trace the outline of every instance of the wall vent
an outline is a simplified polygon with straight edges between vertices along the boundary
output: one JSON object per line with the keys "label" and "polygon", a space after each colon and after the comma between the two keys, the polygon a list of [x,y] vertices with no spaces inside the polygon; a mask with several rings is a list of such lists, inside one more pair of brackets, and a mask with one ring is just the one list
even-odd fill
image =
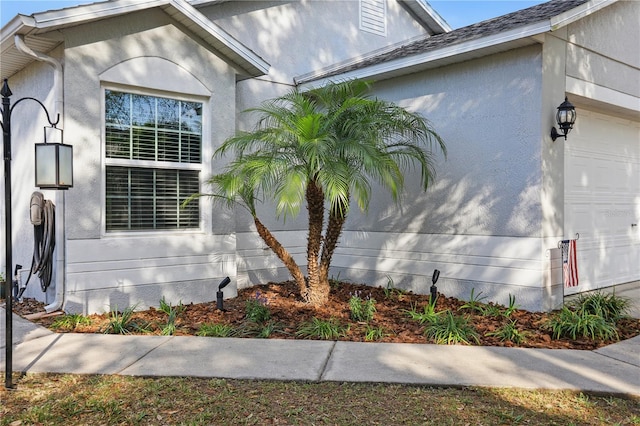
{"label": "wall vent", "polygon": [[364,31],[379,35],[385,36],[387,35],[386,0],[360,0],[360,29]]}

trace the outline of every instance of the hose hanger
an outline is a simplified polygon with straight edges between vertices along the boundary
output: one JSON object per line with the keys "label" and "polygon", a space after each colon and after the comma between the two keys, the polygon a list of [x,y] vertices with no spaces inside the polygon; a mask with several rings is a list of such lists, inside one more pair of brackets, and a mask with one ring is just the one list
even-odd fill
{"label": "hose hanger", "polygon": [[27,285],[34,274],[40,279],[41,288],[44,293],[51,284],[53,268],[53,257],[55,246],[55,205],[49,200],[45,200],[43,194],[36,191],[31,195],[30,210],[30,217],[31,221],[34,226],[34,245],[32,263],[28,278],[25,284],[19,291],[18,298],[20,298],[25,290]]}

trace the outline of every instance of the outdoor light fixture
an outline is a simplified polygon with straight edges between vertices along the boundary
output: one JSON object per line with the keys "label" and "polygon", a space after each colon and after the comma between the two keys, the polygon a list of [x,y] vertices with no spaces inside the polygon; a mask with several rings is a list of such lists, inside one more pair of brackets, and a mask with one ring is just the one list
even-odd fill
{"label": "outdoor light fixture", "polygon": [[567,139],[567,135],[572,129],[577,117],[576,111],[574,106],[569,102],[567,97],[565,97],[565,101],[558,106],[556,114],[556,121],[562,133],[558,132],[555,127],[552,127],[551,132],[551,137],[554,142],[559,136],[564,136],[565,140]]}
{"label": "outdoor light fixture", "polygon": [[218,290],[216,294],[217,302],[216,306],[218,310],[223,311],[224,311],[223,306],[223,293],[222,289],[227,286],[230,282],[231,281],[229,277],[225,277],[220,283],[218,287]]}
{"label": "outdoor light fixture", "polygon": [[35,144],[35,186],[44,189],[58,189],[65,190],[73,186],[73,155],[72,146],[61,143],[47,143],[47,133],[53,133],[53,131],[58,131],[62,140],[63,131],[53,126],[44,128],[44,143],[39,143]]}

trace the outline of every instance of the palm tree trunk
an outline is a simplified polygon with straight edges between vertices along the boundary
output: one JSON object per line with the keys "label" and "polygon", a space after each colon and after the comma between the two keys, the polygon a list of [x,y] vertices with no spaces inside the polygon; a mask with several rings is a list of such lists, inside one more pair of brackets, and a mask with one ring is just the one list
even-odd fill
{"label": "palm tree trunk", "polygon": [[334,253],[345,222],[346,222],[346,215],[338,212],[339,213],[330,213],[328,226],[320,264],[320,277],[321,281],[326,281],[327,285],[329,285],[329,270],[332,258]]}
{"label": "palm tree trunk", "polygon": [[255,215],[254,217],[254,221],[259,235],[267,245],[278,257],[283,263],[295,281],[299,288],[300,294],[302,295],[306,294],[307,290],[306,281],[303,273],[293,258],[275,237],[262,223]]}
{"label": "palm tree trunk", "polygon": [[307,293],[302,295],[308,303],[315,306],[319,306],[327,301],[330,288],[328,282],[324,283],[320,279],[319,266],[320,252],[322,240],[322,234],[324,223],[324,195],[321,187],[312,180],[307,185],[306,193],[309,221],[309,228],[307,252],[307,268],[308,272]]}

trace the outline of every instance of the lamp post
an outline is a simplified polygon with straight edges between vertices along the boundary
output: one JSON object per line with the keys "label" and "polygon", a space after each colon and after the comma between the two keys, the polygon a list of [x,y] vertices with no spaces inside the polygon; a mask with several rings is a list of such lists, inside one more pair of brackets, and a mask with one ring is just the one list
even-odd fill
{"label": "lamp post", "polygon": [[[13,342],[12,301],[12,279],[11,270],[13,261],[12,256],[11,171],[11,116],[15,107],[23,101],[30,100],[37,102],[44,110],[51,129],[62,130],[56,128],[60,118],[58,113],[55,123],[52,121],[46,108],[40,100],[30,97],[25,97],[18,100],[11,106],[10,98],[12,94],[8,84],[9,80],[5,79],[0,93],[2,100],[2,120],[1,125],[3,133],[4,165],[5,227],[5,294],[6,324],[5,333],[6,339],[5,346],[5,386],[8,390],[13,387],[12,378],[12,346]],[[73,186],[72,165],[72,147],[61,143],[47,143],[46,138],[47,131],[45,127],[45,139],[43,144],[36,144],[36,186],[45,189],[67,189]]]}

